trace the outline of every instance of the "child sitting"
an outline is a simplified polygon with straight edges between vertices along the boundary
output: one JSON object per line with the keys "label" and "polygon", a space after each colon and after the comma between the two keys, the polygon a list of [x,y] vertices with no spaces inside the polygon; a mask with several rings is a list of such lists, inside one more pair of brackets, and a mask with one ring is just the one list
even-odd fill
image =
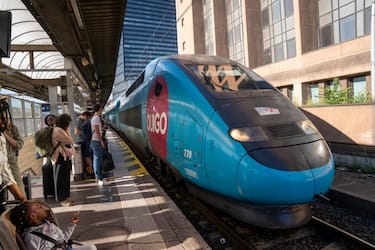
{"label": "child sitting", "polygon": [[72,217],[71,222],[63,232],[55,223],[50,208],[42,202],[33,200],[29,200],[24,202],[23,202],[12,209],[10,216],[11,221],[16,227],[18,231],[21,235],[27,249],[56,249],[54,248],[69,249],[92,250],[96,249],[95,245],[83,245],[79,243],[75,244],[70,248],[68,248],[68,242],[79,220],[79,213],[75,212]]}

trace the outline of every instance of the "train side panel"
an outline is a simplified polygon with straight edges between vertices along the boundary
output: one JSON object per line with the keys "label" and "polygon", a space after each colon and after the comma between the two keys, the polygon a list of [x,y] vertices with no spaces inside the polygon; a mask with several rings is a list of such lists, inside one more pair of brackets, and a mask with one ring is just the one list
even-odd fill
{"label": "train side panel", "polygon": [[214,192],[217,192],[229,197],[240,200],[242,197],[239,190],[236,176],[238,176],[238,163],[240,162],[241,158],[246,152],[241,144],[233,141],[228,135],[229,129],[220,116],[215,113],[211,119],[207,131],[205,143],[206,152],[205,157],[207,165],[207,173],[209,181],[209,189]]}
{"label": "train side panel", "polygon": [[136,151],[144,157],[147,156],[146,147],[147,149],[148,140],[147,135],[144,129],[143,122],[144,118],[145,102],[149,90],[149,86],[146,82],[144,85],[138,89],[124,100],[120,106],[119,111],[119,129],[125,134],[127,138],[132,144],[135,147]]}

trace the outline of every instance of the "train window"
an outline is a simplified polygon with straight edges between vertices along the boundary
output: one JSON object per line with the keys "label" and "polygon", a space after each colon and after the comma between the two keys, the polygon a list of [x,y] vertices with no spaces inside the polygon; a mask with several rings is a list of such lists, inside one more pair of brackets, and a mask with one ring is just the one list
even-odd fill
{"label": "train window", "polygon": [[161,93],[162,92],[162,88],[163,88],[161,83],[158,81],[157,80],[154,92],[154,95],[158,97]]}
{"label": "train window", "polygon": [[136,79],[126,92],[126,96],[130,95],[133,91],[139,87],[144,81],[144,79],[145,71],[143,71]]}
{"label": "train window", "polygon": [[241,91],[246,90],[269,89],[274,89],[274,87],[261,78],[253,72],[238,65],[228,64],[215,65],[213,64],[195,64],[193,65],[188,65],[189,67],[207,87],[209,89],[216,92]]}
{"label": "train window", "polygon": [[148,80],[154,73],[157,63],[160,60],[156,59],[152,61],[146,66],[144,76],[144,80]]}

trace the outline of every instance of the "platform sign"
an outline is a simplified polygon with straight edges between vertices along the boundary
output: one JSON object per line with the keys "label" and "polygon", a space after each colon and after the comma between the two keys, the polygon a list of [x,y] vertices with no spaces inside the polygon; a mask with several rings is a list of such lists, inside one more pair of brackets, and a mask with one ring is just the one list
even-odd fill
{"label": "platform sign", "polygon": [[42,112],[50,112],[51,109],[50,104],[42,104]]}

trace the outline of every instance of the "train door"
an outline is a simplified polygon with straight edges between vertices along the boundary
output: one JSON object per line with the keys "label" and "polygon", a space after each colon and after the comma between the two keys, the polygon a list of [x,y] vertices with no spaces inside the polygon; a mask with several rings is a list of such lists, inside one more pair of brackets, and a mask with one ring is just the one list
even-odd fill
{"label": "train door", "polygon": [[204,130],[199,122],[189,111],[185,111],[179,120],[179,128],[175,138],[175,142],[179,141],[178,145],[174,145],[180,148],[178,154],[181,159],[181,163],[180,170],[191,182],[195,183],[199,182],[200,184],[206,181],[206,174],[202,162],[203,138],[204,134]]}

